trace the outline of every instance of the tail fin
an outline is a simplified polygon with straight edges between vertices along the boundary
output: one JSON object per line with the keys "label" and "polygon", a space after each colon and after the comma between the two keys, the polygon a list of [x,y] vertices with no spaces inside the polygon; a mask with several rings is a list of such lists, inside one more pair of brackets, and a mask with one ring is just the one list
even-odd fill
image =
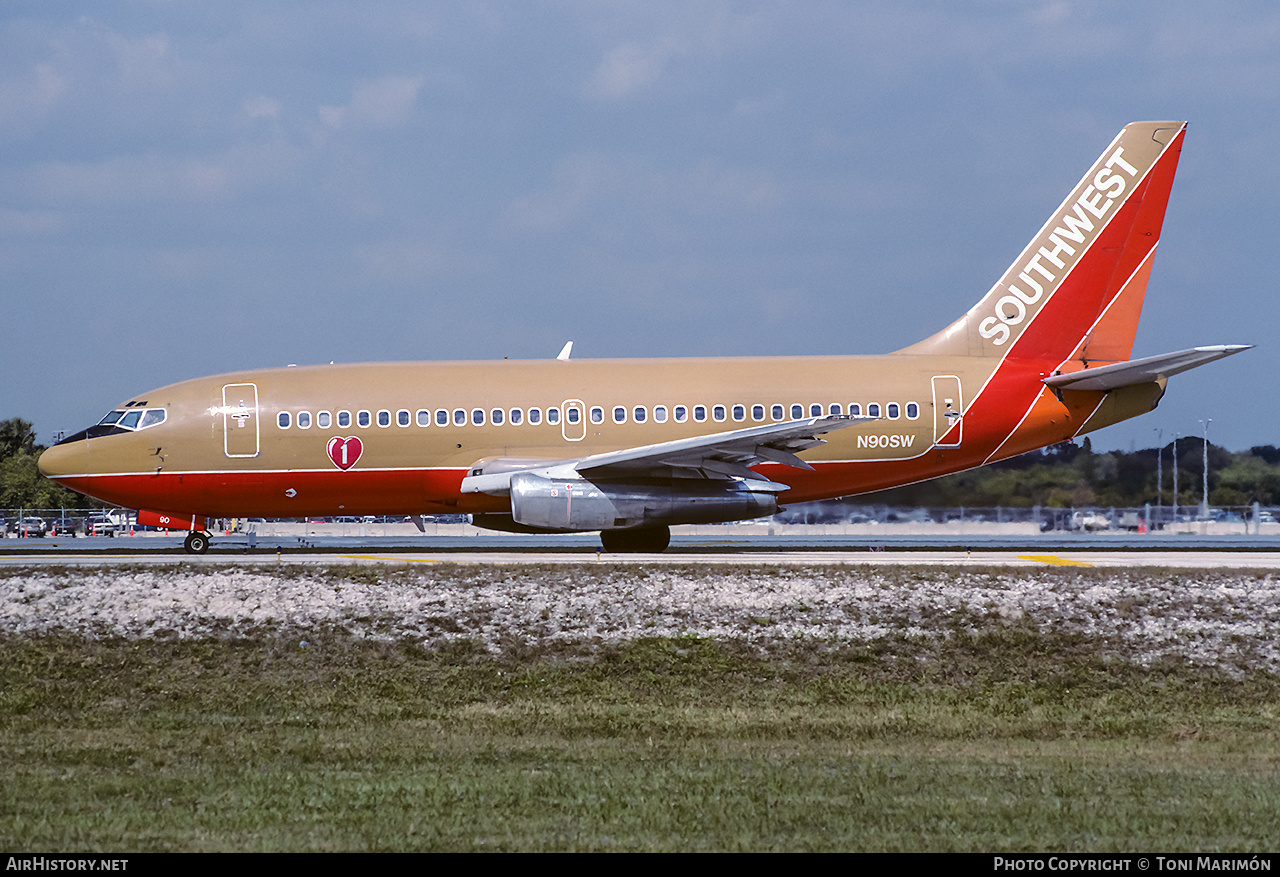
{"label": "tail fin", "polygon": [[1125,127],[998,282],[977,305],[948,328],[898,353],[1007,357],[1049,360],[1123,361],[1129,358],[1150,270],[1182,144],[1185,121],[1134,122]]}

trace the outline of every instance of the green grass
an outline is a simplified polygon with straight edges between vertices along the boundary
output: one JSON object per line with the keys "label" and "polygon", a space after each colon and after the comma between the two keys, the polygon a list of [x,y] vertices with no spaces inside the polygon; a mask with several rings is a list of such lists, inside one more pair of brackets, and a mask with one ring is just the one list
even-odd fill
{"label": "green grass", "polygon": [[102,642],[69,638],[0,638],[0,848],[23,850],[893,850],[1266,851],[1280,838],[1280,680],[1268,675],[1231,679],[1181,665],[1143,668],[1101,659],[1082,640],[1012,629],[950,639],[923,656],[907,637],[838,649],[798,641],[763,654],[740,645],[693,639],[643,640],[586,655],[529,653],[516,645],[495,657],[464,641],[443,654],[407,644],[369,642],[335,631],[285,639]]}

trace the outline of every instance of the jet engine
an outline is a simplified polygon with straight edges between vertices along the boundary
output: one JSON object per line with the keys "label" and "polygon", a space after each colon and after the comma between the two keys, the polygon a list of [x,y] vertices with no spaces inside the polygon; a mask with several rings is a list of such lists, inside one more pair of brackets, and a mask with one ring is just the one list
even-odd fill
{"label": "jet engine", "polygon": [[594,481],[583,479],[553,479],[530,473],[516,473],[510,480],[511,515],[483,514],[473,515],[473,524],[491,529],[522,532],[558,532],[627,529],[742,520],[772,515],[778,511],[776,485],[761,481],[757,486],[774,488],[754,490],[752,482],[726,479],[646,479],[628,482]]}

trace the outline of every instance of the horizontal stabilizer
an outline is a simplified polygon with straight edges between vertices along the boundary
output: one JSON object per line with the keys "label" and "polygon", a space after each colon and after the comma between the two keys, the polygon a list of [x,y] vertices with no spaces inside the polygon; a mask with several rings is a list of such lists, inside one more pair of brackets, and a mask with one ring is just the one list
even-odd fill
{"label": "horizontal stabilizer", "polygon": [[1103,391],[1165,379],[1171,376],[1251,348],[1254,345],[1215,345],[1194,348],[1177,352],[1159,355],[1063,374],[1054,375],[1044,379],[1045,384],[1057,390],[1080,390]]}

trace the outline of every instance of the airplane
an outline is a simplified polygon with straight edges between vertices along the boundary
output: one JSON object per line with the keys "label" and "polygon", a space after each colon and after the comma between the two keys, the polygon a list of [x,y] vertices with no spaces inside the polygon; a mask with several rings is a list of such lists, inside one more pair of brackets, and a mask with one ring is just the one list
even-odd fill
{"label": "airplane", "polygon": [[138,511],[138,523],[187,532],[185,549],[196,554],[209,549],[209,518],[407,515],[468,514],[478,528],[525,533],[599,532],[606,551],[655,553],[668,547],[672,525],[769,517],[785,504],[851,496],[970,469],[1064,441],[1155,409],[1171,376],[1252,346],[1215,345],[1131,360],[1131,352],[1185,130],[1185,122],[1151,120],[1124,127],[995,285],[969,311],[936,334],[892,354],[837,356],[575,360],[568,344],[556,359],[529,361],[374,363],[273,368],[184,381],[131,397],[93,426],[50,447],[38,460],[41,473],[76,491]]}

